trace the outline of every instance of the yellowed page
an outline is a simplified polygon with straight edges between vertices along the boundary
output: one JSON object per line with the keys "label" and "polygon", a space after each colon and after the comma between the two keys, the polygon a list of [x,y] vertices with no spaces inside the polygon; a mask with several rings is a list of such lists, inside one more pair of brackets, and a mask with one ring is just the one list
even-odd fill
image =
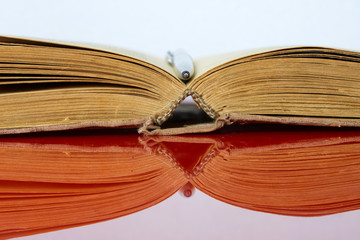
{"label": "yellowed page", "polygon": [[151,55],[117,47],[99,44],[67,41],[54,40],[50,39],[34,38],[28,38],[16,36],[0,36],[0,39],[8,39],[15,38],[11,41],[16,40],[27,42],[35,41],[39,43],[48,44],[58,44],[65,45],[71,47],[78,47],[83,48],[94,49],[102,51],[105,51],[118,54],[123,55],[146,62],[163,69],[172,75],[176,77],[175,72],[171,66],[163,59]]}
{"label": "yellowed page", "polygon": [[231,61],[248,56],[266,52],[268,51],[272,51],[284,48],[285,47],[271,47],[267,48],[261,48],[249,50],[244,50],[231,52],[227,53],[199,58],[194,60],[195,72],[193,79],[194,80],[206,72],[218,66]]}

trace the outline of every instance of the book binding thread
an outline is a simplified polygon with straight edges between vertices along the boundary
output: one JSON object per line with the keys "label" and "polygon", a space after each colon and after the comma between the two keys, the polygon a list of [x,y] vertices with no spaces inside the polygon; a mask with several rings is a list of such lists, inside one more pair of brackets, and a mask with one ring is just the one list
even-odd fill
{"label": "book binding thread", "polygon": [[219,117],[219,114],[208,105],[207,105],[199,94],[191,90],[187,89],[186,89],[181,97],[180,97],[176,100],[171,102],[167,112],[165,114],[158,116],[155,117],[154,122],[155,123],[160,126],[162,124],[169,118],[177,107],[186,97],[191,96],[197,105],[206,113],[212,118],[215,119]]}
{"label": "book binding thread", "polygon": [[[192,90],[186,89],[183,94],[177,99],[173,101],[165,108],[169,109],[164,113],[160,115],[155,115],[155,117],[149,117],[144,123],[138,130],[139,133],[146,135],[166,135],[187,133],[197,132],[204,132],[216,130],[226,124],[231,124],[227,115],[221,116],[213,109],[208,105],[206,104],[201,95]],[[202,126],[190,126],[178,128],[160,129],[160,125],[164,123],[172,114],[179,104],[188,96],[191,96],[197,105],[209,116],[213,119],[216,119],[213,123]]]}

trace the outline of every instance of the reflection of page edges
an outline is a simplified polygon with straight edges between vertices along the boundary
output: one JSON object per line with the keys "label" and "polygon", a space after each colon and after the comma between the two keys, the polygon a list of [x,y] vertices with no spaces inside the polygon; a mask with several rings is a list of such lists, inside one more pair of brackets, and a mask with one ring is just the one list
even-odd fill
{"label": "reflection of page edges", "polygon": [[[165,164],[164,156],[159,155],[155,156],[145,149],[138,143],[137,136],[130,135],[126,137],[119,136],[103,137],[107,140],[113,138],[114,142],[102,143],[95,137],[79,136],[40,138],[9,138],[0,140],[0,149],[3,154],[0,163],[0,199],[0,238],[17,237],[90,224],[120,217],[140,211],[161,202],[172,195],[185,184],[186,180],[181,173]],[[84,142],[76,143],[81,137],[85,138]],[[122,139],[122,141],[116,141],[116,137]],[[126,161],[120,161],[122,155]],[[97,147],[96,143],[102,145]]]}
{"label": "reflection of page edges", "polygon": [[66,151],[87,152],[99,152],[97,153],[104,152],[126,152],[143,153],[145,154],[149,152],[145,150],[145,149],[140,146],[136,147],[132,147],[118,146],[115,145],[111,146],[103,146],[99,147],[85,146],[80,146],[64,144],[48,144],[34,143],[0,142],[0,148],[26,149],[52,150]]}
{"label": "reflection of page edges", "polygon": [[232,149],[227,153],[222,152],[204,167],[202,173],[192,180],[193,185],[201,191],[221,201],[240,207],[258,211],[291,216],[321,216],[359,209],[359,156],[360,136],[351,136],[339,137],[336,133],[323,137],[298,139],[294,141],[287,141],[277,144],[267,144],[251,147],[246,146],[242,148],[238,146]]}
{"label": "reflection of page edges", "polygon": [[[308,138],[304,137],[281,143],[275,144],[271,144],[271,143],[260,146],[238,146],[231,144],[231,140],[227,142],[225,137],[222,141],[216,137],[211,138],[209,137],[198,137],[162,136],[148,136],[139,138],[140,142],[151,152],[165,156],[170,162],[171,166],[181,171],[188,179],[195,178],[200,174],[209,162],[219,155],[228,156],[235,156],[243,154],[249,154],[269,151],[274,150],[287,150],[302,148],[305,150],[310,147],[323,147],[343,144],[352,143],[360,143],[360,136],[339,136],[336,132],[333,134],[329,134],[329,137],[312,137]],[[211,144],[205,152],[196,160],[193,168],[189,171],[184,168],[184,167],[174,155],[174,153],[168,147],[163,144],[161,144],[167,142],[172,142],[180,144],[183,143],[199,144],[203,143]]]}
{"label": "reflection of page edges", "polygon": [[338,145],[348,143],[359,143],[360,141],[360,136],[357,136],[353,137],[339,137],[321,138],[317,138],[309,140],[300,140],[293,142],[276,144],[274,145],[269,144],[269,145],[255,147],[233,148],[229,151],[226,152],[231,156],[235,156],[239,154],[262,152],[273,150],[285,149],[302,148],[306,149],[306,148],[310,147],[327,146]]}
{"label": "reflection of page edges", "polygon": [[[127,137],[119,137],[123,144],[116,140],[116,135],[109,137],[103,137],[108,141],[112,139],[116,142],[111,142],[106,146],[94,137],[83,136],[87,142],[83,143],[75,143],[82,137],[72,136],[60,138],[50,138],[49,143],[40,143],[48,138],[17,138],[1,139],[0,144],[0,149],[2,153],[0,170],[1,174],[0,180],[62,183],[79,184],[117,184],[125,181],[132,182],[146,179],[146,176],[152,172],[166,172],[167,178],[173,178],[174,183],[184,181],[183,175],[166,164],[165,156],[159,155],[155,156],[138,142],[137,135],[130,135]],[[66,138],[71,144],[65,144]],[[158,176],[162,178],[166,176]]]}
{"label": "reflection of page edges", "polygon": [[[21,141],[6,141],[6,139],[0,141],[0,148],[11,148],[15,154],[16,149],[32,149],[56,151],[63,152],[71,151],[80,152],[109,153],[122,152],[137,153],[146,155],[157,154],[165,157],[175,167],[179,169],[188,177],[194,177],[198,175],[206,164],[219,153],[230,156],[235,156],[239,154],[247,154],[281,149],[304,148],[311,147],[336,145],[354,142],[360,142],[360,136],[340,136],[335,132],[327,137],[302,137],[295,139],[274,144],[269,143],[259,146],[254,146],[238,145],[226,140],[226,138],[220,139],[215,135],[214,137],[186,136],[145,136],[132,139],[132,146],[121,146],[116,143],[111,143],[107,146],[84,146],[75,144],[53,143],[41,143]],[[172,150],[163,143],[177,143],[179,145],[188,143],[196,145],[199,144],[209,144],[209,147],[202,153],[198,159],[194,159],[191,161],[196,162],[192,171],[186,171],[174,154]],[[246,144],[246,138],[244,134],[245,140]]]}

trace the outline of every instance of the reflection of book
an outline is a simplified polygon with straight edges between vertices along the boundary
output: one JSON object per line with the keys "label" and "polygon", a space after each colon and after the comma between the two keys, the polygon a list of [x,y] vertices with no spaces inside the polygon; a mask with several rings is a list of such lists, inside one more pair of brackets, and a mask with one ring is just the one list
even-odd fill
{"label": "reflection of book", "polygon": [[[219,151],[218,155],[205,165],[202,171],[192,182],[195,187],[207,194],[217,199],[237,206],[259,211],[296,216],[317,216],[337,213],[350,210],[359,209],[360,205],[360,133],[348,133],[344,135],[333,133],[328,133],[307,137],[308,132],[292,139],[283,140],[289,135],[274,132],[265,136],[249,134],[242,136],[243,142],[239,145],[233,143],[228,151]],[[262,144],[261,140],[275,139],[273,144]],[[252,145],[248,146],[242,145],[251,143],[253,141]]]}
{"label": "reflection of book", "polygon": [[165,157],[147,152],[137,140],[136,136],[132,135],[124,136],[102,136],[85,137],[16,139],[16,142],[9,142],[15,139],[2,139],[0,146],[1,157],[0,166],[0,236],[8,237],[32,234],[112,219],[142,210],[160,202],[169,197],[187,182],[180,172],[167,163]]}
{"label": "reflection of book", "polygon": [[[92,48],[12,38],[0,37],[0,103],[2,110],[0,117],[0,133],[12,133],[66,129],[86,127],[140,127],[139,131],[145,134],[169,134],[210,131],[235,122],[270,122],[292,124],[338,126],[360,126],[360,91],[358,87],[360,82],[360,53],[334,49],[314,47],[300,47],[245,54],[236,53],[195,61],[195,75],[191,81],[184,83],[176,76],[175,71],[162,60],[122,50],[116,52]],[[214,121],[206,124],[193,124],[176,128],[158,129],[167,120],[178,105],[186,96],[192,96],[195,101]]]}
{"label": "reflection of book", "polygon": [[21,137],[0,139],[0,237],[10,237],[31,234],[87,224],[119,217],[139,211],[162,201],[189,182],[201,191],[219,200],[241,207],[266,212],[296,216],[317,216],[337,213],[360,208],[360,132],[300,132],[246,132],[199,136],[143,136],[125,135],[42,137]]}

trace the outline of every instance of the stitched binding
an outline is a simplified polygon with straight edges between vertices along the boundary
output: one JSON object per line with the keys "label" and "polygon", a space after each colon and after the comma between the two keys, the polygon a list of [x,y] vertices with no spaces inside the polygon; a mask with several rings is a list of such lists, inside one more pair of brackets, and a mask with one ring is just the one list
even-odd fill
{"label": "stitched binding", "polygon": [[190,91],[189,90],[185,90],[182,96],[175,100],[170,103],[170,106],[167,107],[168,109],[166,113],[160,116],[155,117],[155,118],[154,122],[158,125],[160,125],[166,121],[172,114],[172,113],[176,108],[186,97],[190,95]]}
{"label": "stitched binding", "polygon": [[219,117],[219,114],[208,105],[205,103],[201,95],[200,96],[197,92],[191,91],[190,90],[190,94],[195,102],[208,114],[211,118],[215,119]]}
{"label": "stitched binding", "polygon": [[199,105],[204,112],[208,114],[211,118],[216,119],[220,115],[208,105],[205,103],[201,95],[191,90],[187,89],[186,89],[181,97],[171,102],[169,107],[165,114],[158,116],[155,117],[154,121],[157,125],[161,125],[163,123],[169,118],[180,103],[188,96],[192,96],[193,100]]}

